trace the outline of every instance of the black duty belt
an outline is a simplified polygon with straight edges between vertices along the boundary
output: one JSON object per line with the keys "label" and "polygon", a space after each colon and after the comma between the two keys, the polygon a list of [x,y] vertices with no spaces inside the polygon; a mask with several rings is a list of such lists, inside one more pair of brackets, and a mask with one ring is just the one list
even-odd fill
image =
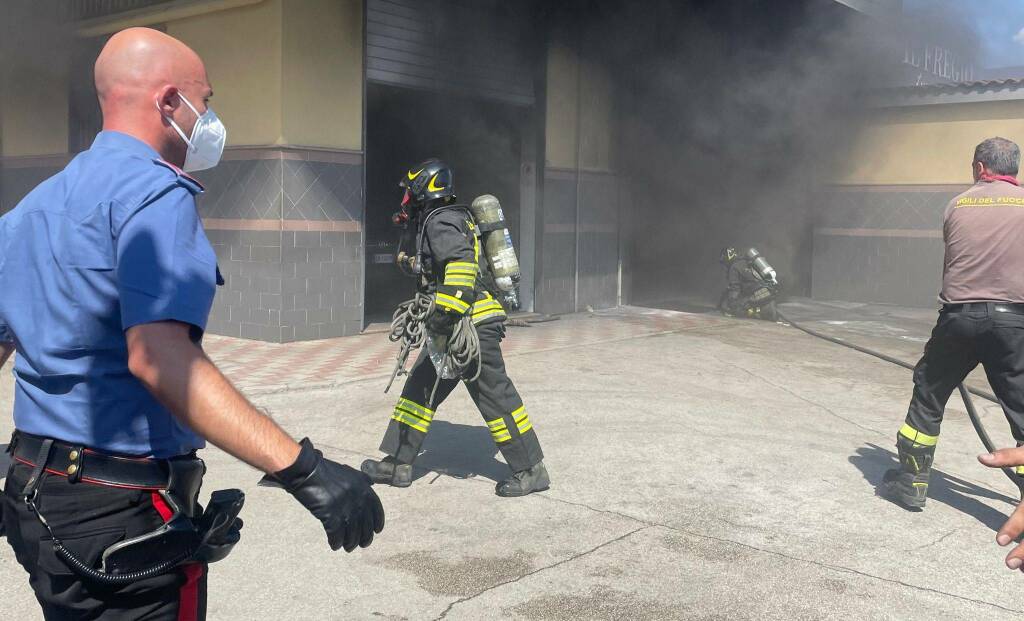
{"label": "black duty belt", "polygon": [[971,303],[943,304],[942,308],[942,312],[978,312],[1024,314],[1024,304],[1016,303],[990,302],[975,302]]}
{"label": "black duty belt", "polygon": [[[48,459],[44,453],[44,441],[48,439],[16,430],[9,449],[14,460],[31,467],[36,467],[39,460],[45,460],[43,466],[48,473],[68,477],[71,482],[80,482],[130,489],[153,490],[164,490],[168,489],[170,470],[168,460],[122,456],[115,455],[56,440],[52,440],[52,448],[47,449]],[[191,456],[174,459],[197,459]]]}

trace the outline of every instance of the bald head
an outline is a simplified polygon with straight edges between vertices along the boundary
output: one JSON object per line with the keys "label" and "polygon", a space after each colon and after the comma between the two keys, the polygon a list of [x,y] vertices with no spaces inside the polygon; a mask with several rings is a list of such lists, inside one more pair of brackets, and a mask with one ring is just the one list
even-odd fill
{"label": "bald head", "polygon": [[196,52],[180,41],[159,31],[147,28],[129,28],[112,36],[102,50],[95,64],[95,84],[104,120],[104,128],[130,134],[150,144],[170,161],[178,163],[183,159],[184,145],[170,128],[167,119],[174,119],[187,135],[195,124],[196,116],[188,107],[181,104],[181,97],[185,97],[202,114],[212,93],[203,62]]}

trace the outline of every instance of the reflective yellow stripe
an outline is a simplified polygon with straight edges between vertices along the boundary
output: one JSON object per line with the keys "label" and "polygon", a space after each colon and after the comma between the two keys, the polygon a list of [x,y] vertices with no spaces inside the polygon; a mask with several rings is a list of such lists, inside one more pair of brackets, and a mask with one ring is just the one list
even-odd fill
{"label": "reflective yellow stripe", "polygon": [[530,421],[527,413],[524,405],[511,414],[521,435],[532,429],[532,425]]}
{"label": "reflective yellow stripe", "polygon": [[446,276],[442,284],[449,286],[473,288],[476,283],[476,276],[471,276],[456,275],[452,276]]}
{"label": "reflective yellow stripe", "polygon": [[425,423],[420,419],[416,418],[401,410],[396,410],[392,418],[400,423],[404,424],[424,433],[427,433],[429,426],[429,422]]}
{"label": "reflective yellow stripe", "polygon": [[938,436],[931,436],[917,430],[908,424],[904,424],[898,433],[901,435],[915,443],[925,446],[935,446],[938,440]]}
{"label": "reflective yellow stripe", "polygon": [[466,312],[470,308],[469,304],[452,296],[441,293],[437,293],[436,300],[437,305],[454,310],[461,314]]}
{"label": "reflective yellow stripe", "polygon": [[486,299],[484,300],[478,300],[473,306],[474,312],[497,309],[503,309],[502,305],[495,300],[491,299]]}
{"label": "reflective yellow stripe", "polygon": [[396,406],[395,411],[396,414],[403,413],[407,415],[413,419],[420,421],[427,426],[431,423],[431,418],[423,416],[405,408],[402,406]]}
{"label": "reflective yellow stripe", "polygon": [[398,406],[418,414],[422,417],[428,420],[432,418],[434,411],[426,407],[405,398],[400,398],[398,402]]}
{"label": "reflective yellow stripe", "polygon": [[1024,476],[1024,465],[1020,466],[1016,466],[1015,473],[1019,475]]}
{"label": "reflective yellow stripe", "polygon": [[497,428],[505,428],[504,418],[500,418],[495,420],[487,421],[487,426],[493,430]]}
{"label": "reflective yellow stripe", "polygon": [[476,275],[478,270],[477,264],[468,262],[451,262],[446,265],[445,270],[445,274],[459,274]]}
{"label": "reflective yellow stripe", "polygon": [[484,321],[494,317],[506,317],[507,315],[502,311],[495,311],[491,312],[478,315],[473,315],[472,318],[474,325],[477,325]]}

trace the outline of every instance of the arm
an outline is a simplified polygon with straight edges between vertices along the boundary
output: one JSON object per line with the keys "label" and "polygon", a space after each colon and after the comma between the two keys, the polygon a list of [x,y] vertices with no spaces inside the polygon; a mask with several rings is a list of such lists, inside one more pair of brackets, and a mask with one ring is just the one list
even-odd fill
{"label": "arm", "polygon": [[476,299],[476,283],[478,272],[477,258],[474,246],[475,238],[472,233],[465,230],[463,216],[454,214],[442,214],[428,222],[427,236],[433,260],[439,269],[443,269],[443,280],[437,285],[436,304],[438,310],[435,327],[441,327],[441,323],[452,324],[469,310]]}
{"label": "arm", "polygon": [[271,474],[282,470],[295,462],[300,450],[299,445],[267,416],[258,411],[224,376],[189,336],[190,326],[176,321],[163,321],[134,326],[126,332],[130,370],[178,420],[221,449],[254,467]]}
{"label": "arm", "polygon": [[[979,461],[986,466],[994,468],[1024,466],[1024,447],[1014,448],[1001,449],[989,454],[983,454],[978,457]],[[1024,501],[1016,507],[1014,512],[998,532],[996,538],[998,545],[1005,547],[1017,540],[1024,532]],[[1020,569],[1024,572],[1024,544],[1019,544],[1010,551],[1005,560],[1007,567],[1011,569]]]}
{"label": "arm", "polygon": [[122,325],[125,331],[129,370],[177,419],[218,447],[267,473],[267,478],[281,485],[323,523],[331,549],[367,547],[384,525],[384,511],[367,475],[323,457],[307,438],[297,444],[268,417],[257,411],[230,383],[190,338],[192,330],[204,330],[215,292],[216,257],[202,230],[192,195],[174,187],[128,215],[117,239],[117,276]]}

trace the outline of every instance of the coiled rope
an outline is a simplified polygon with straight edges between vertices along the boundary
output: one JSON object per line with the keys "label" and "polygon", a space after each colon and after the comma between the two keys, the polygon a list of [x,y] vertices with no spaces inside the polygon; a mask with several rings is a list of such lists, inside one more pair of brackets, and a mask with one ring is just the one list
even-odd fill
{"label": "coiled rope", "polygon": [[[389,340],[402,343],[393,373],[385,391],[389,391],[396,377],[408,374],[406,363],[411,352],[423,346],[427,336],[425,320],[434,310],[433,296],[418,291],[414,298],[400,304],[393,315]],[[474,382],[478,380],[481,368],[481,352],[479,335],[471,316],[467,314],[455,325],[451,336],[448,340],[443,366],[449,366],[468,382]],[[430,398],[431,405],[441,378],[439,373]],[[466,373],[473,367],[475,362],[475,369],[471,377],[465,377]]]}
{"label": "coiled rope", "polygon": [[401,303],[394,312],[389,335],[389,340],[393,342],[402,342],[394,370],[385,390],[385,394],[389,391],[397,376],[409,374],[405,367],[410,352],[422,346],[426,338],[425,319],[432,312],[434,305],[432,296],[418,291],[414,298]]}

